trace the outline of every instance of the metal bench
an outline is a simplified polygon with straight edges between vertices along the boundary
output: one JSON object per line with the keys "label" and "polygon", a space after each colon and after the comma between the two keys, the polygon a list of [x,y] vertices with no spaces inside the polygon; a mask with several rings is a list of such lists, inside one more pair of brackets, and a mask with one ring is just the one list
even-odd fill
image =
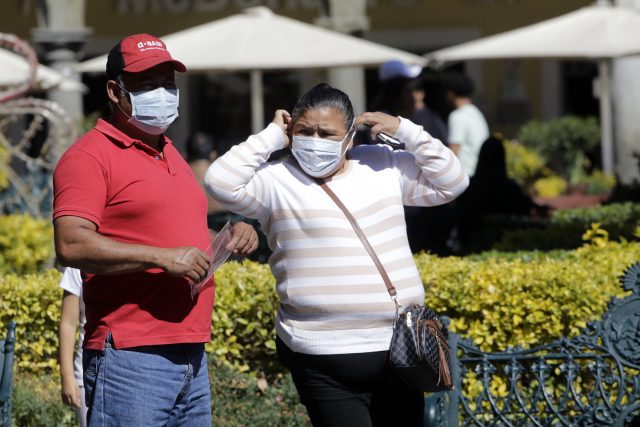
{"label": "metal bench", "polygon": [[13,370],[14,350],[16,338],[15,330],[16,328],[16,323],[12,321],[8,323],[7,333],[5,340],[0,340],[0,427],[11,426],[11,406]]}
{"label": "metal bench", "polygon": [[447,393],[436,393],[426,398],[425,426],[434,427],[483,426],[606,426],[611,427],[640,426],[640,262],[627,269],[621,280],[623,288],[632,293],[623,299],[614,298],[609,304],[607,311],[600,320],[590,323],[578,337],[562,338],[551,343],[527,349],[511,348],[501,352],[482,352],[469,341],[451,332],[449,339],[451,348],[456,350],[452,361],[455,389]]}

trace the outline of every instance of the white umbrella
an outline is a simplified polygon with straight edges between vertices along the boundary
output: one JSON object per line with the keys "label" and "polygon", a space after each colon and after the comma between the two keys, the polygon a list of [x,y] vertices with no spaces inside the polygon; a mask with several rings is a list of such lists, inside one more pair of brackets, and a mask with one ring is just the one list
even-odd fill
{"label": "white umbrella", "polygon": [[[0,48],[0,86],[11,86],[19,84],[28,78],[30,71],[29,64],[25,58],[6,49]],[[38,64],[36,72],[36,86],[45,90],[56,88],[57,89],[71,91],[83,91],[87,88],[83,84],[71,79],[65,77],[57,71],[49,67]]]}
{"label": "white umbrella", "polygon": [[426,55],[429,62],[435,66],[448,62],[477,59],[520,58],[596,59],[599,63],[600,77],[600,104],[601,116],[603,169],[611,174],[614,170],[610,78],[610,59],[640,54],[640,14],[628,8],[610,6],[606,1],[600,0],[597,4],[551,19],[510,31],[436,51]]}
{"label": "white umbrella", "polygon": [[[386,46],[274,14],[266,7],[246,8],[242,13],[191,28],[162,37],[173,57],[183,62],[189,71],[251,71],[253,131],[258,131],[262,126],[262,87],[261,70],[308,69],[347,66],[375,66],[392,59],[396,59],[412,64],[425,64],[425,58]],[[105,72],[106,54],[80,64],[80,72]]]}

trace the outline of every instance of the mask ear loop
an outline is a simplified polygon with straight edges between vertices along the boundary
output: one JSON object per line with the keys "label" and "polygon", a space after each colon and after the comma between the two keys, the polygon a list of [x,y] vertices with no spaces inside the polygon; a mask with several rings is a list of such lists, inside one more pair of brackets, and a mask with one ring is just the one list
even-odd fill
{"label": "mask ear loop", "polygon": [[[349,129],[349,130],[345,136],[345,140],[347,137],[349,142],[348,142],[345,148],[343,154],[342,152],[341,157],[344,156],[348,159],[349,159],[348,153],[350,150],[349,146],[352,144],[357,129],[355,127],[355,116]],[[352,135],[349,137],[350,133]]]}

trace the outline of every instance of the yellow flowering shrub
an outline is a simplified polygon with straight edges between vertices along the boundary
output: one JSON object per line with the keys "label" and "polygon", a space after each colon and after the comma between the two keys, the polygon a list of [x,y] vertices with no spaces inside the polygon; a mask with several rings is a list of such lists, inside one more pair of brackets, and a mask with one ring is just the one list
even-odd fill
{"label": "yellow flowering shrub", "polygon": [[565,193],[568,187],[567,181],[561,177],[556,175],[552,175],[536,180],[533,184],[533,188],[536,194],[542,197],[555,197]]}
{"label": "yellow flowering shrub", "polygon": [[507,172],[508,176],[515,180],[520,185],[527,188],[537,179],[550,173],[550,172],[545,166],[544,159],[536,152],[527,148],[523,144],[505,140],[504,142]]}
{"label": "yellow flowering shrub", "polygon": [[35,273],[52,264],[54,256],[53,235],[53,227],[49,220],[37,219],[27,215],[17,215],[6,215],[0,216],[0,273],[15,273],[20,274]]}
{"label": "yellow flowering shrub", "polygon": [[58,327],[60,319],[60,312],[62,292],[58,285],[61,275],[57,270],[52,269],[42,273],[22,275],[8,274],[0,276],[0,323],[4,331],[4,327],[11,319],[17,323],[16,332],[17,337],[15,351],[17,367],[21,370],[32,372],[48,372],[57,370]]}
{"label": "yellow flowering shrub", "polygon": [[260,364],[262,369],[272,370],[276,367],[275,352],[275,336],[274,327],[278,301],[275,292],[275,279],[272,275],[268,265],[249,261],[224,263],[215,274],[216,288],[216,301],[212,324],[212,341],[206,345],[206,350],[216,355],[216,359],[228,361],[243,372]]}
{"label": "yellow flowering shrub", "polygon": [[468,337],[485,352],[503,350],[508,346],[528,347],[564,336],[576,336],[588,322],[597,319],[603,314],[612,296],[622,297],[623,292],[619,284],[619,277],[629,265],[640,260],[640,245],[636,242],[609,242],[601,230],[595,227],[585,236],[590,240],[578,250],[561,252],[562,256],[526,253],[509,259],[498,255],[481,259],[464,259],[453,257],[439,259],[431,255],[421,254],[416,258],[425,287],[427,301],[435,311],[452,318],[451,329],[464,337]]}
{"label": "yellow flowering shrub", "polygon": [[[610,297],[623,295],[618,278],[629,265],[640,259],[640,244],[632,242],[610,242],[602,230],[596,226],[586,235],[587,243],[576,251],[530,252],[511,254],[491,253],[479,257],[459,258],[455,257],[439,258],[426,254],[419,254],[415,258],[425,285],[426,300],[435,311],[452,318],[452,330],[471,339],[484,350],[494,351],[517,345],[527,347],[563,336],[574,336],[590,321],[598,318],[605,312]],[[274,287],[275,281],[267,265],[246,261],[225,263],[216,274],[217,298],[212,323],[212,341],[206,347],[216,360],[230,364],[241,370],[270,371],[277,369],[274,325],[277,303]],[[13,274],[0,276],[0,325],[12,319],[18,323],[16,354],[18,369],[34,373],[56,371],[57,334],[61,295],[58,283],[61,273],[51,270],[35,275],[18,276]]]}

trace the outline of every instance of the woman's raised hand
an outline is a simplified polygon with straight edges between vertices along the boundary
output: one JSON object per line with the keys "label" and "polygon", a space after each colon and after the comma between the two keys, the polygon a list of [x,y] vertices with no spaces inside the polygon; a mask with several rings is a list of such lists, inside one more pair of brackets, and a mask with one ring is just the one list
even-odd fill
{"label": "woman's raised hand", "polygon": [[381,132],[385,133],[391,136],[394,136],[400,125],[400,118],[380,112],[365,112],[357,117],[355,126],[364,125],[368,126],[371,130],[372,137],[375,139],[376,135]]}
{"label": "woman's raised hand", "polygon": [[291,120],[291,116],[286,110],[282,109],[278,109],[275,113],[274,118],[272,122],[277,125],[283,130],[285,143],[284,145],[286,148],[289,144],[289,137],[290,131],[289,127]]}

